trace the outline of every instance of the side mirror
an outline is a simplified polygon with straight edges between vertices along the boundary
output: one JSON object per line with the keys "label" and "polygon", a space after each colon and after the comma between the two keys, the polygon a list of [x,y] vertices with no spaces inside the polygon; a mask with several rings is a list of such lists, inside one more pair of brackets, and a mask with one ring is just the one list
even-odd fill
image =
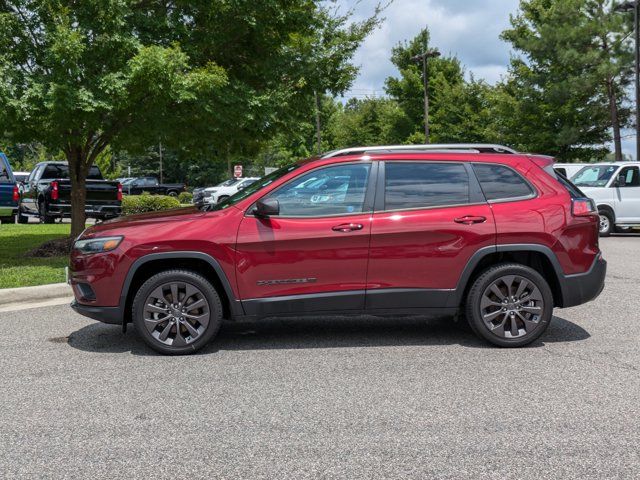
{"label": "side mirror", "polygon": [[626,187],[626,176],[625,174],[621,174],[618,176],[617,185],[619,187]]}
{"label": "side mirror", "polygon": [[279,204],[278,200],[270,198],[262,198],[256,202],[256,206],[253,212],[254,216],[263,217],[275,216],[279,215]]}

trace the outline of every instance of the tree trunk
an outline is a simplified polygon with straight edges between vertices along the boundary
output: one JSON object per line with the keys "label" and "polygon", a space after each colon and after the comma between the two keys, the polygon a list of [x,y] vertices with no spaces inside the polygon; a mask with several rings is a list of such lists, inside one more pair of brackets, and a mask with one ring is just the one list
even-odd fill
{"label": "tree trunk", "polygon": [[80,147],[74,147],[67,153],[67,157],[69,168],[71,187],[71,238],[75,239],[85,230],[86,218],[85,208],[86,202],[86,180],[90,165],[88,167],[86,155]]}
{"label": "tree trunk", "polygon": [[611,120],[613,131],[614,143],[615,161],[623,161],[622,153],[620,121],[619,122],[617,99],[614,82],[610,77],[607,81],[607,90],[610,107]]}

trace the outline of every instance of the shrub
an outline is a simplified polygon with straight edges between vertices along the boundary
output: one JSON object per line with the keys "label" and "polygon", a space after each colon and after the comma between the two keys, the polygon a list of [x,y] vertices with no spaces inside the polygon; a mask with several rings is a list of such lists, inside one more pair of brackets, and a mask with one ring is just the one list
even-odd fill
{"label": "shrub", "polygon": [[168,196],[144,194],[141,195],[124,195],[122,202],[122,215],[128,215],[148,212],[168,210],[181,207],[178,198]]}
{"label": "shrub", "polygon": [[181,192],[178,197],[179,202],[182,204],[189,204],[193,202],[193,197],[192,193],[186,192]]}

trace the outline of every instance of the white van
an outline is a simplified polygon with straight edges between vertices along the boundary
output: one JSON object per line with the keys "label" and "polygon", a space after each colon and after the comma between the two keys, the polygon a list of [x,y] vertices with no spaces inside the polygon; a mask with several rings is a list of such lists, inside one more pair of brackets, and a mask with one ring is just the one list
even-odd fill
{"label": "white van", "polygon": [[600,216],[600,236],[607,236],[616,231],[640,226],[640,162],[612,162],[606,163],[591,164],[584,167],[572,177],[571,181],[589,197],[595,200]]}
{"label": "white van", "polygon": [[555,171],[561,174],[568,179],[571,179],[576,173],[589,164],[583,163],[554,163],[553,167]]}

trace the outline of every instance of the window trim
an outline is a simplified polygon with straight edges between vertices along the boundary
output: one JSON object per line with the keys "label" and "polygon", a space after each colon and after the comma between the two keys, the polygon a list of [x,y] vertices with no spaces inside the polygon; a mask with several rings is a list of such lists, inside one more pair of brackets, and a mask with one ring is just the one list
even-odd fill
{"label": "window trim", "polygon": [[252,202],[245,212],[245,217],[256,217],[252,212],[256,206],[257,201],[263,198],[267,198],[294,181],[301,176],[323,169],[339,166],[350,165],[370,165],[369,174],[365,188],[365,192],[363,204],[363,210],[359,212],[309,216],[293,215],[281,215],[273,216],[274,219],[314,219],[357,216],[361,215],[372,214],[374,210],[374,206],[375,188],[380,162],[371,160],[365,161],[362,160],[358,161],[353,161],[325,164],[303,172],[300,172],[292,178],[258,198],[256,201]]}
{"label": "window trim", "polygon": [[[378,174],[378,181],[376,185],[376,195],[374,212],[378,213],[412,211],[428,210],[459,207],[464,206],[474,206],[486,204],[486,200],[469,162],[460,161],[434,160],[397,159],[389,161],[379,161],[381,163]],[[464,168],[467,174],[469,182],[469,202],[456,204],[413,207],[394,209],[386,209],[386,165],[396,163],[433,164],[460,165]]]}
{"label": "window trim", "polygon": [[491,200],[487,199],[483,189],[482,191],[485,199],[488,204],[494,204],[509,203],[537,198],[539,196],[539,192],[531,182],[523,175],[511,166],[502,163],[490,162],[471,162],[471,168],[482,190],[480,181],[477,177],[474,166],[477,165],[491,165],[506,168],[512,171],[528,185],[531,190],[530,194],[525,196],[501,198]]}
{"label": "window trim", "polygon": [[612,179],[612,187],[615,188],[640,188],[640,185],[625,185],[624,187],[616,186],[614,184],[618,179],[621,174],[627,169],[636,169],[637,174],[639,179],[640,179],[640,166],[636,165],[628,165],[624,166],[621,166]]}

